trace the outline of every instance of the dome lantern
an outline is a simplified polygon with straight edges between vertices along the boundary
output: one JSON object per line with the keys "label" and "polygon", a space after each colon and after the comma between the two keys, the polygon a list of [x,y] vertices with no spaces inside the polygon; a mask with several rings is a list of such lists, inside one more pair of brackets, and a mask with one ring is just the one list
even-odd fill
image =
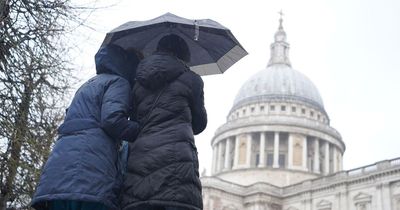
{"label": "dome lantern", "polygon": [[283,22],[282,16],[283,14],[281,10],[280,14],[281,16],[279,20],[279,27],[277,32],[276,32],[274,37],[275,39],[274,43],[272,43],[270,47],[271,51],[271,57],[269,62],[268,65],[269,66],[276,64],[284,64],[290,67],[291,65],[288,54],[289,52],[289,43],[286,42],[286,34],[283,28],[282,22]]}

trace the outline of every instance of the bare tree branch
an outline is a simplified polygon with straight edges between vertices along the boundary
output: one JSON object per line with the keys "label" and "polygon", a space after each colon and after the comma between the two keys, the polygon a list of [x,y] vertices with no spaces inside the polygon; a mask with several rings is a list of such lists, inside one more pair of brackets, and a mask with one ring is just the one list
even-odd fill
{"label": "bare tree branch", "polygon": [[0,0],[0,162],[0,210],[11,208],[27,209],[39,177],[41,169],[46,161],[56,136],[57,127],[63,118],[65,107],[65,97],[74,81],[71,65],[67,56],[70,49],[66,45],[67,35],[78,27],[82,26],[96,8],[89,5],[72,6],[70,0],[48,0],[44,1],[30,0]]}

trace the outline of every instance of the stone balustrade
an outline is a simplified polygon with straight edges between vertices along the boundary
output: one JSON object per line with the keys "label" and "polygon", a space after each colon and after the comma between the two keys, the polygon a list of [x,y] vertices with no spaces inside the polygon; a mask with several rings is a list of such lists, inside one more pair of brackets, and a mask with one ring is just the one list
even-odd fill
{"label": "stone balustrade", "polygon": [[300,182],[286,187],[279,187],[266,183],[257,183],[247,186],[243,186],[226,181],[217,177],[201,177],[203,188],[212,187],[213,189],[222,190],[229,189],[231,193],[241,196],[246,196],[259,193],[261,192],[268,195],[273,196],[285,197],[312,191],[317,191],[349,184],[353,182],[357,183],[359,179],[365,181],[369,178],[373,179],[374,176],[381,176],[382,173],[400,173],[400,157],[394,159],[381,161],[371,165],[345,171],[341,171],[334,174]]}
{"label": "stone balustrade", "polygon": [[289,194],[295,194],[300,192],[306,189],[313,189],[332,186],[339,183],[345,184],[355,179],[365,176],[373,175],[375,173],[384,173],[388,170],[395,170],[399,169],[400,173],[400,157],[394,159],[381,161],[374,164],[369,165],[345,171],[341,171],[331,175],[318,178],[312,180],[308,180],[303,182],[286,187],[282,190],[284,195]]}

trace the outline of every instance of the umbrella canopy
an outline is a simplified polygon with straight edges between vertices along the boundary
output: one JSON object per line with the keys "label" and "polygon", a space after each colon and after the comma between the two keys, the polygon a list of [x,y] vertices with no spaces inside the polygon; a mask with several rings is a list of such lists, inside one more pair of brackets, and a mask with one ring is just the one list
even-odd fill
{"label": "umbrella canopy", "polygon": [[125,49],[133,48],[142,52],[144,56],[152,54],[156,49],[159,40],[166,35],[175,34],[184,39],[188,45],[190,53],[190,61],[188,64],[191,70],[201,75],[217,74],[222,73],[243,57],[248,54],[233,35],[230,30],[217,22],[209,19],[192,20],[180,17],[170,13],[167,13],[151,20],[143,21],[131,21],[124,24],[107,33],[102,45],[103,46],[111,43],[122,47]]}

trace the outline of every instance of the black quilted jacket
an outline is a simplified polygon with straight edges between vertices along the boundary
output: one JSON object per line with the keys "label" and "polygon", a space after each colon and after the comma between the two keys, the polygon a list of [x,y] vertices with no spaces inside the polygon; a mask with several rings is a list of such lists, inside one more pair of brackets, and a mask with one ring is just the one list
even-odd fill
{"label": "black quilted jacket", "polygon": [[164,54],[154,54],[144,59],[139,65],[137,71],[137,81],[133,91],[134,97],[134,114],[142,127],[141,133],[135,142],[129,144],[129,154],[127,171],[124,181],[124,191],[122,197],[122,209],[127,210],[139,209],[144,205],[176,206],[188,209],[199,210],[203,209],[202,203],[201,184],[199,178],[197,150],[194,141],[194,134],[198,134],[205,129],[207,122],[207,117],[204,105],[203,82],[201,77],[191,71],[179,60],[172,56]]}

